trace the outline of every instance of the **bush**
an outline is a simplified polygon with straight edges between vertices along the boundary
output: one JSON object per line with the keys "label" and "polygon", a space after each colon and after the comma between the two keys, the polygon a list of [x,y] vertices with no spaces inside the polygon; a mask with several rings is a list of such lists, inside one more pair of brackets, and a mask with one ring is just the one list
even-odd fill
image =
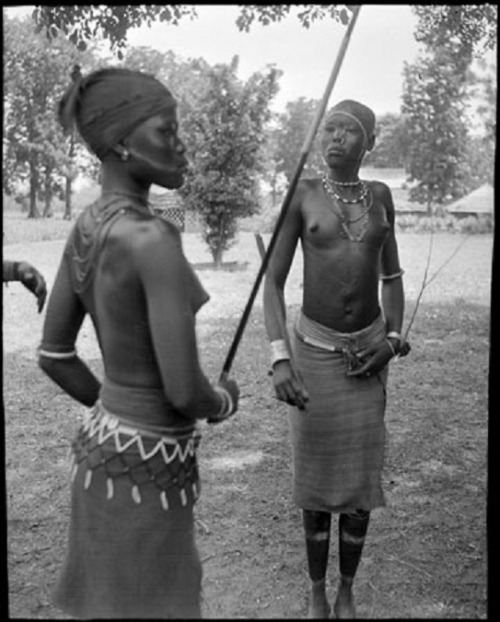
{"label": "bush", "polygon": [[484,234],[493,232],[493,218],[490,216],[483,216],[479,218],[475,216],[469,216],[465,218],[459,218],[449,214],[431,217],[426,215],[404,214],[396,216],[396,227],[398,231],[417,233],[444,232],[462,234]]}

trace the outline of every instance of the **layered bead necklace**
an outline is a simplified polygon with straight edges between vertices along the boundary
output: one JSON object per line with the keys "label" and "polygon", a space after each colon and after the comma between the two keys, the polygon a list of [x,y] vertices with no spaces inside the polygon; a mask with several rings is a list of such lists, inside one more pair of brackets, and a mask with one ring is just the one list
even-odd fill
{"label": "layered bead necklace", "polygon": [[[333,213],[339,218],[342,229],[340,236],[354,242],[361,242],[366,234],[369,218],[369,213],[373,205],[373,196],[366,183],[361,180],[343,182],[333,181],[326,173],[321,181],[327,195],[331,200],[331,205]],[[368,196],[368,204],[364,207],[359,215],[354,218],[348,218],[344,214],[338,207],[337,202],[345,204],[351,204],[363,203]],[[347,199],[338,194],[334,186],[353,187],[360,186],[360,193],[358,197],[354,199]],[[355,235],[348,226],[354,224],[362,220],[360,230]]]}

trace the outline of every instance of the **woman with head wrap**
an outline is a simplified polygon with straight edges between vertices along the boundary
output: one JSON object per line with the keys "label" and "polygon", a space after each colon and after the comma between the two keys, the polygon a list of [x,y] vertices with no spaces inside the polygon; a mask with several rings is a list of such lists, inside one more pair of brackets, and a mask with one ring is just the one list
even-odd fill
{"label": "woman with head wrap", "polygon": [[[339,514],[339,552],[340,584],[334,608],[336,617],[349,618],[355,615],[352,586],[361,555],[371,510],[385,503],[380,482],[384,451],[384,418],[388,364],[395,355],[405,353],[401,339],[404,305],[404,295],[394,225],[394,207],[390,190],[384,183],[360,181],[359,170],[364,154],[374,146],[375,116],[369,108],[358,102],[348,100],[338,103],[326,116],[321,137],[321,146],[327,169],[322,179],[305,179],[299,182],[268,267],[264,290],[264,308],[266,327],[271,343],[274,386],[277,398],[290,404],[290,424],[293,460],[293,498],[302,510],[311,587],[309,617],[328,617],[330,610],[325,589],[332,512]],[[304,254],[304,280],[302,309],[297,320],[293,337],[294,365],[286,345],[284,286],[299,238]],[[379,302],[379,278],[382,282],[382,307]]]}
{"label": "woman with head wrap", "polygon": [[[88,408],[72,448],[71,518],[67,554],[56,590],[56,603],[70,615],[85,618],[200,618],[201,566],[194,539],[193,506],[200,492],[196,454],[199,437],[195,420],[223,421],[237,410],[238,388],[232,379],[213,387],[200,368],[195,331],[195,313],[209,298],[183,254],[180,234],[174,226],[153,215],[148,208],[148,192],[152,183],[168,188],[180,188],[186,169],[185,149],[177,133],[176,102],[168,90],[152,76],[121,68],[100,69],[84,78],[75,71],[72,84],[59,105],[59,119],[67,131],[74,122],[87,145],[101,159],[102,191],[99,199],[82,212],[69,236],[50,297],[39,352],[39,365],[65,392]],[[86,314],[92,319],[103,359],[104,377],[101,383],[77,353],[74,345]]]}

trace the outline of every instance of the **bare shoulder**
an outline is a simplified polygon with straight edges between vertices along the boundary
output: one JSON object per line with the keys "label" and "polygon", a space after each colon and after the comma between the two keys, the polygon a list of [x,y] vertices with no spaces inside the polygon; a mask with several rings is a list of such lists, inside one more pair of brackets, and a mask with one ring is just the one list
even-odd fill
{"label": "bare shoulder", "polygon": [[385,196],[391,196],[391,192],[389,187],[386,183],[379,181],[375,180],[371,180],[366,182],[374,195],[381,198]]}
{"label": "bare shoulder", "polygon": [[297,192],[302,192],[300,193],[307,194],[316,191],[321,188],[322,182],[320,178],[304,178],[299,181],[297,185]]}
{"label": "bare shoulder", "polygon": [[169,265],[176,267],[183,256],[181,237],[179,230],[171,223],[157,217],[151,218],[141,218],[133,224],[133,233],[130,238],[130,243],[132,252],[136,261],[139,266],[149,265],[150,266],[159,263],[164,267]]}
{"label": "bare shoulder", "polygon": [[394,211],[394,207],[392,193],[389,187],[386,183],[379,181],[368,181],[367,183],[375,199],[379,200],[385,207],[389,212]]}
{"label": "bare shoulder", "polygon": [[321,190],[322,184],[321,179],[317,178],[305,178],[307,179],[302,179],[298,182],[296,190],[294,194],[294,200],[298,205],[302,207],[306,207],[310,200],[317,196],[318,191]]}

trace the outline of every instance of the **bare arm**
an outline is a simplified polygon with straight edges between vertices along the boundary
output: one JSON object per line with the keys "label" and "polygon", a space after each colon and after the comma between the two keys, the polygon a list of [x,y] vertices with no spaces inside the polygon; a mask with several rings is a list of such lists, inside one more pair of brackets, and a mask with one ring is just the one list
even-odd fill
{"label": "bare arm", "polygon": [[147,302],[149,323],[152,340],[166,396],[178,411],[190,418],[210,418],[221,409],[221,398],[204,374],[200,366],[195,329],[195,319],[188,285],[190,268],[182,252],[180,234],[162,225],[166,223],[156,223],[139,237],[134,247],[135,258]]}
{"label": "bare arm", "polygon": [[400,333],[402,328],[405,302],[403,284],[399,259],[398,249],[395,234],[395,211],[392,196],[390,190],[385,184],[381,184],[383,196],[382,198],[387,211],[387,216],[390,226],[390,230],[382,251],[381,261],[382,273],[389,276],[398,274],[400,275],[383,281],[381,295],[382,297],[382,304],[386,321],[388,332],[394,331]]}
{"label": "bare arm", "polygon": [[41,312],[44,306],[47,294],[47,289],[45,279],[37,269],[27,262],[23,261],[19,262],[13,261],[3,260],[3,282],[17,281],[21,282],[24,286],[36,296],[38,304],[38,311]]}
{"label": "bare arm", "polygon": [[286,307],[284,295],[285,284],[293,259],[301,231],[302,222],[300,212],[300,201],[299,188],[297,190],[284,220],[268,265],[264,282],[264,293],[263,297],[264,307],[264,317],[267,334],[270,341],[286,339]]}
{"label": "bare arm", "polygon": [[[400,333],[403,321],[404,307],[404,295],[401,270],[395,233],[395,212],[392,197],[390,190],[385,184],[376,183],[376,191],[385,207],[390,229],[381,252],[381,265],[382,275],[390,278],[383,280],[381,296],[384,315],[386,321],[387,333],[392,332]],[[358,353],[363,363],[359,368],[348,372],[349,376],[363,376],[378,372],[385,367],[394,355],[398,353],[401,345],[398,339],[389,338],[374,346],[370,347]]]}
{"label": "bare arm", "polygon": [[74,399],[87,406],[91,406],[97,401],[101,384],[84,362],[76,354],[75,345],[77,336],[85,316],[85,311],[79,299],[73,290],[66,261],[63,259],[59,268],[49,301],[44,324],[42,341],[39,351],[38,363],[41,369],[57,384]]}
{"label": "bare arm", "polygon": [[[283,342],[289,350],[286,322],[286,307],[284,293],[285,284],[293,259],[302,228],[302,220],[300,209],[303,187],[299,186],[296,191],[284,220],[269,262],[264,283],[264,315],[266,330],[270,342]],[[279,400],[292,404],[304,409],[308,395],[300,375],[291,363],[291,359],[282,359],[275,362],[273,366],[274,383],[276,394]],[[289,352],[290,358],[293,353]]]}

